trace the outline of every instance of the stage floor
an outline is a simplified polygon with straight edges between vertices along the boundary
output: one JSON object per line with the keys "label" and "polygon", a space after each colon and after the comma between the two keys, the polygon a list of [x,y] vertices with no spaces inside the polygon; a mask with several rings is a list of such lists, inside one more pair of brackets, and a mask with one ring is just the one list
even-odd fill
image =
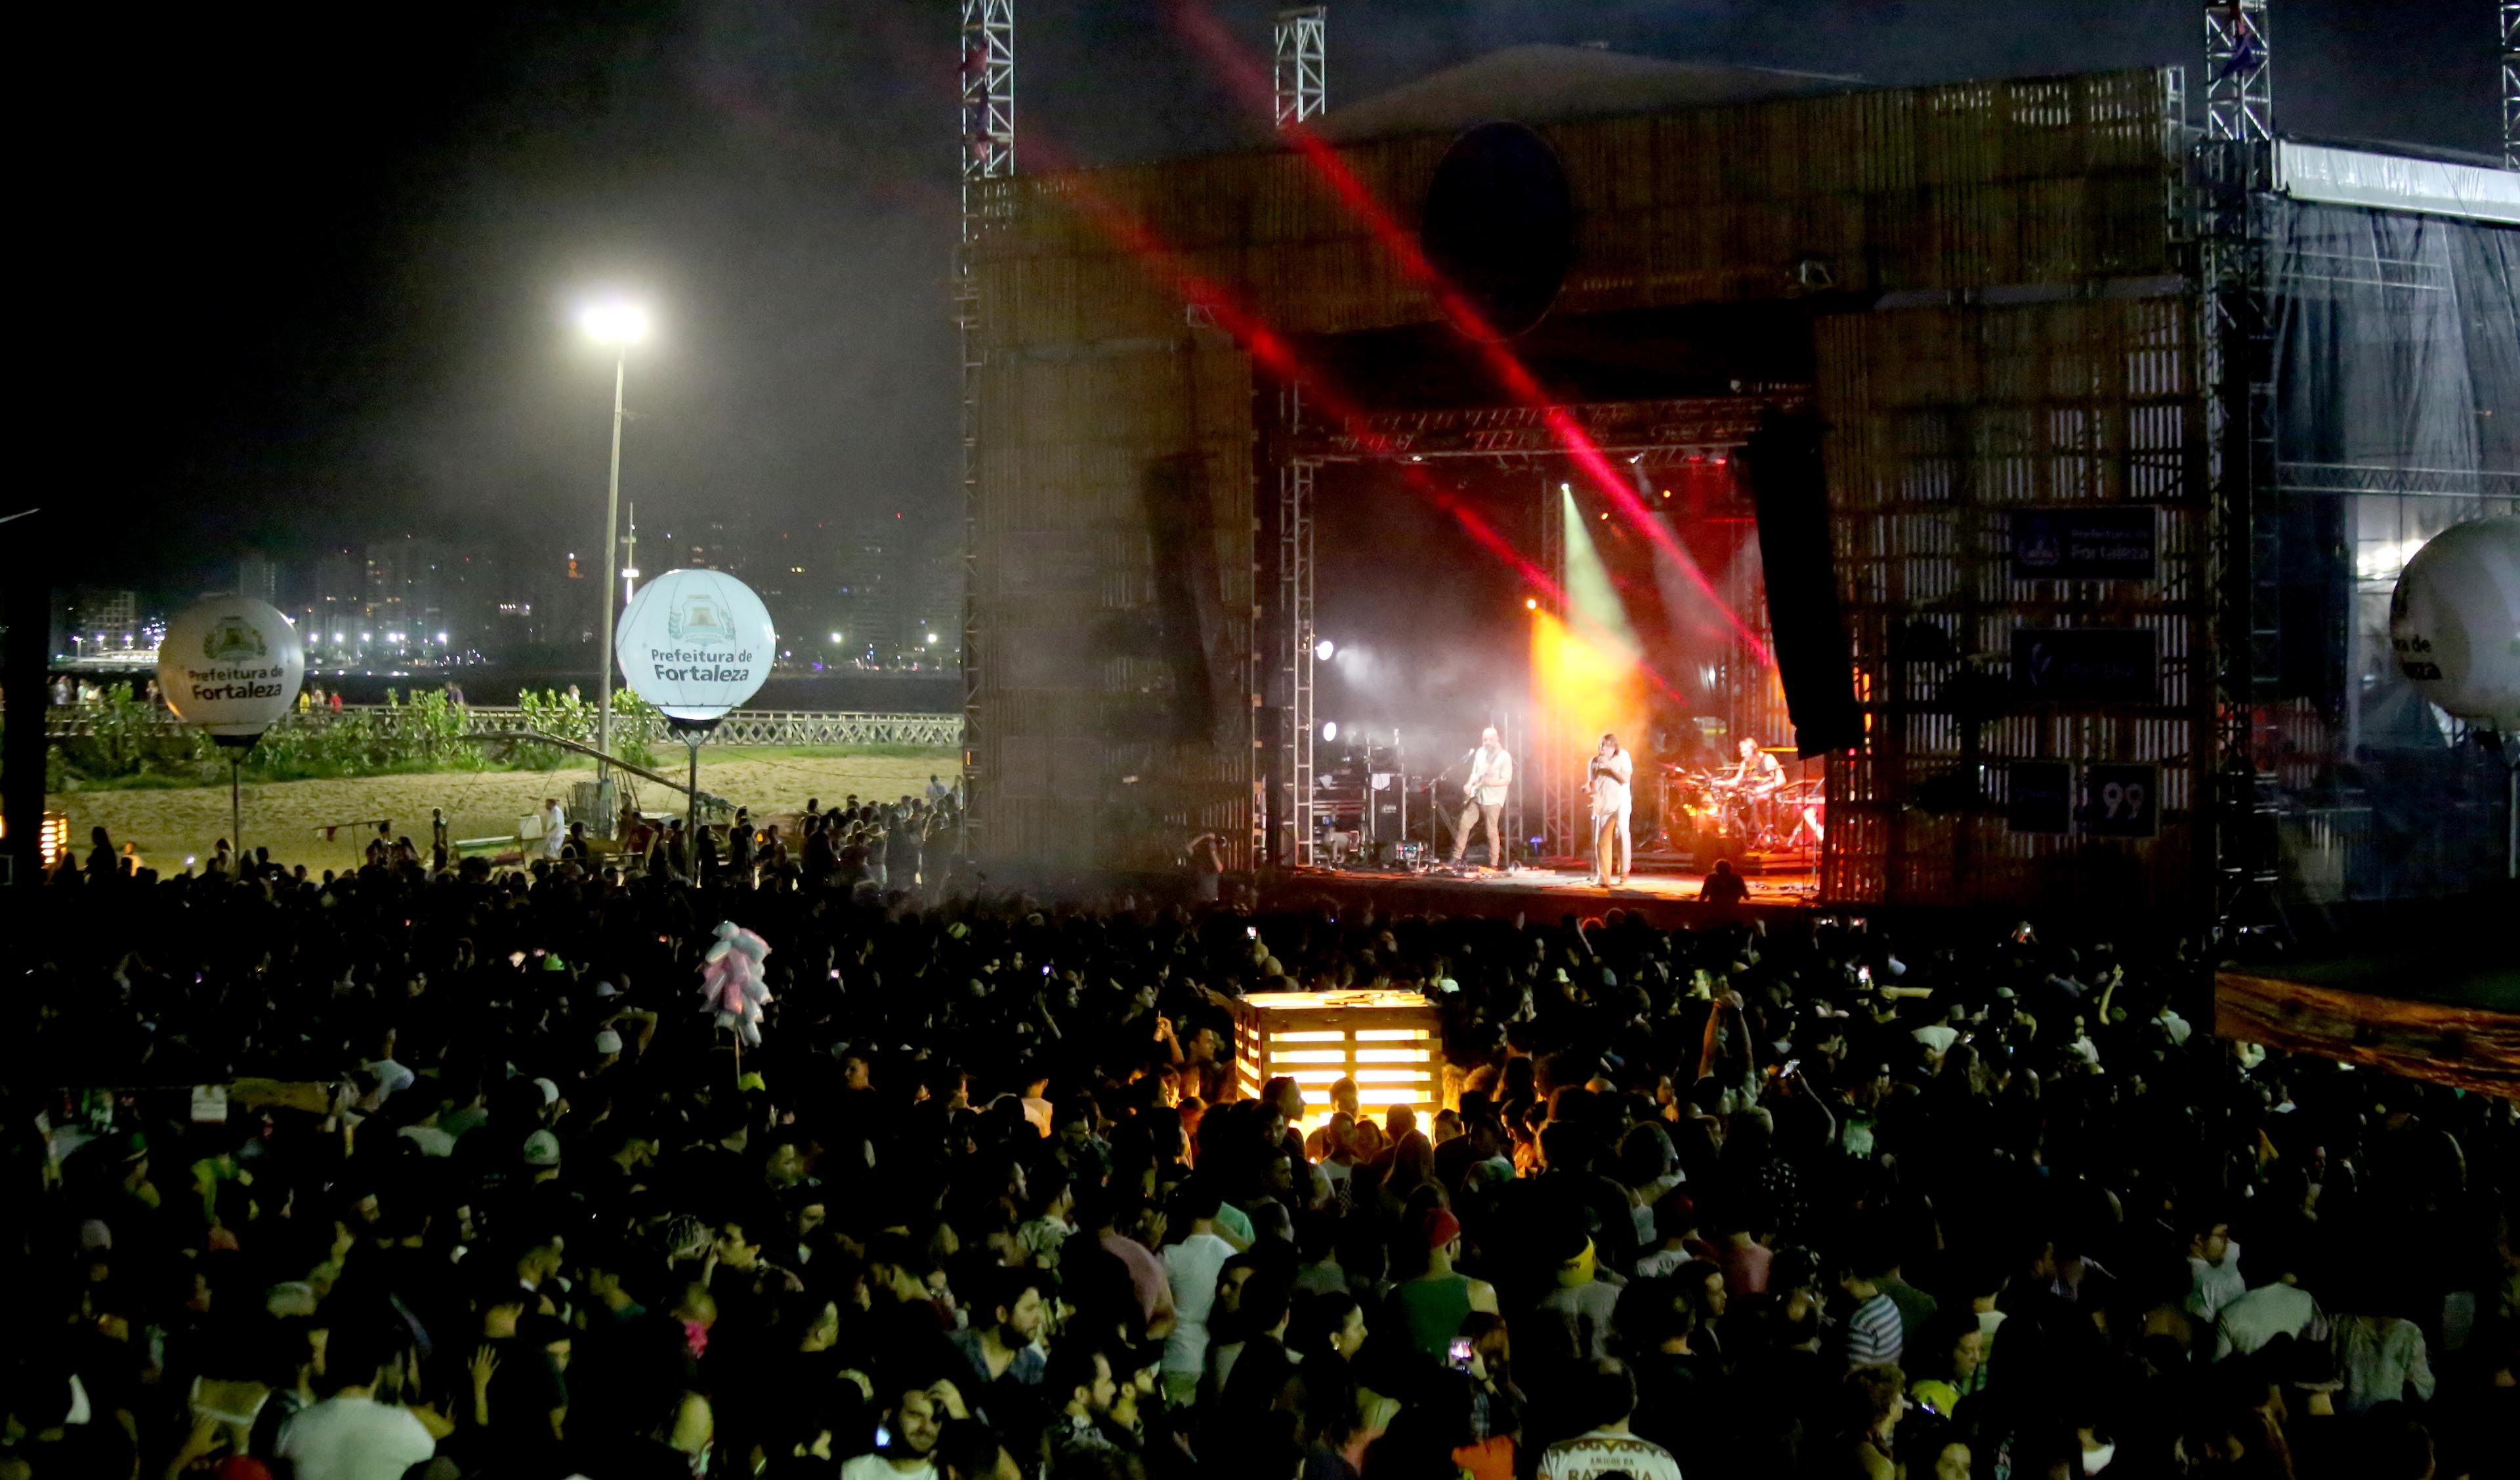
{"label": "stage floor", "polygon": [[[1309,869],[1279,876],[1275,887],[1285,896],[1320,890],[1340,896],[1361,896],[1394,910],[1497,916],[1520,913],[1592,914],[1616,908],[1678,923],[1709,910],[1696,899],[1705,875],[1688,870],[1633,875],[1616,888],[1600,888],[1582,871],[1524,868],[1505,875],[1474,871],[1462,876],[1367,869]],[[1810,909],[1818,891],[1814,873],[1769,873],[1743,875],[1750,891],[1744,909],[1759,913]]]}

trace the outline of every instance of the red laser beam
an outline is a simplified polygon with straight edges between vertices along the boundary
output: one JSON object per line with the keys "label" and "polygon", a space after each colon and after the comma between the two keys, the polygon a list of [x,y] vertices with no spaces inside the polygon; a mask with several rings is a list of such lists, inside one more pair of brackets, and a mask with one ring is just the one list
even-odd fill
{"label": "red laser beam", "polygon": [[[1537,410],[1575,464],[1625,517],[1672,555],[1764,667],[1774,665],[1771,650],[1694,565],[1670,530],[1662,526],[1573,417],[1550,397],[1518,356],[1513,354],[1477,309],[1429,260],[1413,235],[1402,227],[1333,148],[1303,124],[1288,122],[1279,132],[1301,154],[1354,217],[1365,224],[1409,276],[1428,292],[1449,321],[1470,343],[1505,390],[1527,407]],[[1178,24],[1216,65],[1232,86],[1275,117],[1275,83],[1252,62],[1210,12],[1193,0],[1178,0],[1172,11]]]}
{"label": "red laser beam", "polygon": [[[1352,426],[1365,426],[1364,413],[1325,373],[1307,365],[1282,336],[1222,285],[1203,276],[1146,224],[1099,189],[1088,174],[1075,171],[1064,178],[1067,197],[1096,227],[1173,287],[1186,300],[1205,306],[1219,327],[1246,345],[1254,357],[1287,381],[1302,381],[1328,414]],[[1563,587],[1513,548],[1510,542],[1433,479],[1421,466],[1400,460],[1397,446],[1368,429],[1360,433],[1368,451],[1389,459],[1407,484],[1455,518],[1475,542],[1507,561],[1529,585],[1545,593],[1559,611],[1573,610]],[[1678,700],[1680,691],[1663,675],[1638,657],[1636,665],[1656,688]]]}

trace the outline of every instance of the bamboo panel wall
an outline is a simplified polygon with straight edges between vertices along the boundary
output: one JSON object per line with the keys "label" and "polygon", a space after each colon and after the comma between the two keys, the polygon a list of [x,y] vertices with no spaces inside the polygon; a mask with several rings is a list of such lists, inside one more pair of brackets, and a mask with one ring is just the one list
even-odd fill
{"label": "bamboo panel wall", "polygon": [[[1194,833],[1211,830],[1247,846],[1252,790],[1251,384],[1247,360],[1217,335],[1176,336],[1078,357],[1002,355],[981,371],[982,455],[977,516],[979,554],[972,597],[984,647],[973,784],[988,856],[1050,868],[1160,867]],[[1161,572],[1148,479],[1163,466],[1184,466],[1186,482],[1164,487],[1202,516],[1185,536],[1198,545],[1183,570]],[[1174,660],[1182,643],[1210,655],[1213,724],[1205,733],[1182,734],[1178,722],[1196,670]],[[1167,629],[1158,587],[1165,574],[1192,582],[1195,626]]]}
{"label": "bamboo panel wall", "polygon": [[[1963,307],[1845,316],[1823,321],[1820,347],[1835,548],[1868,739],[1864,751],[1834,759],[1822,895],[1847,902],[2028,904],[2071,892],[2165,906],[2192,898],[2206,842],[2199,807],[2210,799],[2209,676],[2200,665],[2209,621],[2201,410],[2193,372],[2194,301],[2176,293],[2155,298],[2073,300],[2006,308]],[[2005,763],[2016,760],[2157,762],[2161,767],[2161,835],[2151,840],[2097,841],[2005,830]],[[2153,630],[2163,666],[2157,702],[2089,710],[2018,702],[2011,688],[2010,633],[2022,626],[2130,627]],[[2158,582],[2014,581],[2009,571],[2009,510],[2082,504],[2158,507],[2162,577]]]}
{"label": "bamboo panel wall", "polygon": [[[2007,624],[2081,595],[2010,591],[1973,556],[2001,540],[2000,508],[2030,500],[2190,502],[2197,497],[2192,359],[2176,299],[2090,300],[2095,284],[2161,279],[2182,272],[2169,210],[2178,180],[2176,90],[2167,72],[2128,71],[1782,100],[1541,127],[1562,159],[1576,209],[1576,261],[1552,312],[1582,314],[1836,293],[1906,293],[1926,306],[1820,321],[1839,554],[1875,744],[1835,778],[1856,803],[1830,819],[1829,892],[1846,899],[2011,895],[2050,861],[1988,830],[1985,815],[1930,820],[1906,805],[1916,783],[1972,756],[2066,753],[2159,758],[2180,768],[2175,812],[2188,805],[2194,733],[2183,699],[2106,722],[2006,713],[1970,740],[1933,695],[1947,676],[1890,660],[1887,636],[1914,616],[1940,624],[1960,651],[1998,651]],[[995,224],[976,248],[981,377],[974,804],[986,854],[1074,865],[1118,862],[1153,829],[1170,842],[1209,827],[1243,845],[1251,814],[1253,484],[1255,469],[1248,347],[1190,325],[1258,323],[1282,336],[1343,334],[1435,321],[1434,301],[1367,219],[1301,155],[1270,151],[987,183],[980,206]],[[1148,469],[1192,452],[1197,455],[1219,575],[1201,598],[1203,630],[1238,655],[1242,704],[1219,706],[1214,740],[1171,743],[1144,770],[1144,735],[1165,729],[1175,676],[1143,657],[1096,659],[1092,633],[1146,610],[1151,582]],[[1339,157],[1389,223],[1415,239],[1419,202],[1451,139],[1418,137],[1350,145]],[[2159,626],[2176,668],[2193,649],[2192,593],[2113,617]],[[2131,852],[2139,870],[2176,868],[2186,834]],[[2182,516],[2170,538],[2182,573],[2202,537]],[[2001,307],[2026,288],[2058,303]]]}
{"label": "bamboo panel wall", "polygon": [[[1800,265],[1817,262],[1839,291],[1951,290],[2179,272],[2164,222],[2176,178],[2172,94],[2164,73],[2145,70],[1853,93],[1540,127],[1564,161],[1577,214],[1577,263],[1554,311],[1568,313],[1786,296],[1803,291]],[[996,182],[1013,223],[981,245],[987,341],[1000,347],[1088,341],[1177,331],[1187,282],[1220,286],[1281,333],[1333,334],[1428,322],[1439,317],[1427,292],[1304,156],[1272,151]],[[1415,237],[1419,202],[1451,139],[1430,135],[1349,146],[1339,157],[1393,223]]]}

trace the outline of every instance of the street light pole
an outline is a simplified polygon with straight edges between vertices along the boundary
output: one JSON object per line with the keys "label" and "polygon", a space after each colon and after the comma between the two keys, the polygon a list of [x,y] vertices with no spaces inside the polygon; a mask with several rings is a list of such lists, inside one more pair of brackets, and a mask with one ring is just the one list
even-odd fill
{"label": "street light pole", "polygon": [[616,301],[590,305],[581,314],[579,322],[592,338],[616,349],[615,383],[602,579],[598,587],[599,704],[596,738],[599,827],[608,835],[615,830],[609,775],[609,730],[612,685],[614,615],[609,599],[617,556],[621,450],[625,419],[624,400],[627,348],[644,336],[649,323],[645,312],[637,306]]}
{"label": "street light pole", "polygon": [[599,709],[597,735],[599,798],[608,776],[608,740],[613,660],[612,642],[614,615],[610,601],[616,547],[628,338],[623,336],[616,342],[616,373],[611,436],[603,580],[599,587]]}

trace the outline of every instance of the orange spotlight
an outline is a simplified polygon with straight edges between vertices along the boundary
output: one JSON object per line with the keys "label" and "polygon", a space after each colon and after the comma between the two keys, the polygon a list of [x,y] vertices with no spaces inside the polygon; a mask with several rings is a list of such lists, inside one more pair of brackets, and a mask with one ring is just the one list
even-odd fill
{"label": "orange spotlight", "polygon": [[1526,598],[1525,605],[1527,610],[1537,610],[1538,605],[1536,598]]}
{"label": "orange spotlight", "polygon": [[1540,613],[1533,626],[1531,684],[1536,712],[1550,716],[1565,742],[1582,754],[1604,731],[1635,737],[1649,712],[1644,691],[1647,678],[1634,654],[1596,635],[1580,634],[1552,613]]}

